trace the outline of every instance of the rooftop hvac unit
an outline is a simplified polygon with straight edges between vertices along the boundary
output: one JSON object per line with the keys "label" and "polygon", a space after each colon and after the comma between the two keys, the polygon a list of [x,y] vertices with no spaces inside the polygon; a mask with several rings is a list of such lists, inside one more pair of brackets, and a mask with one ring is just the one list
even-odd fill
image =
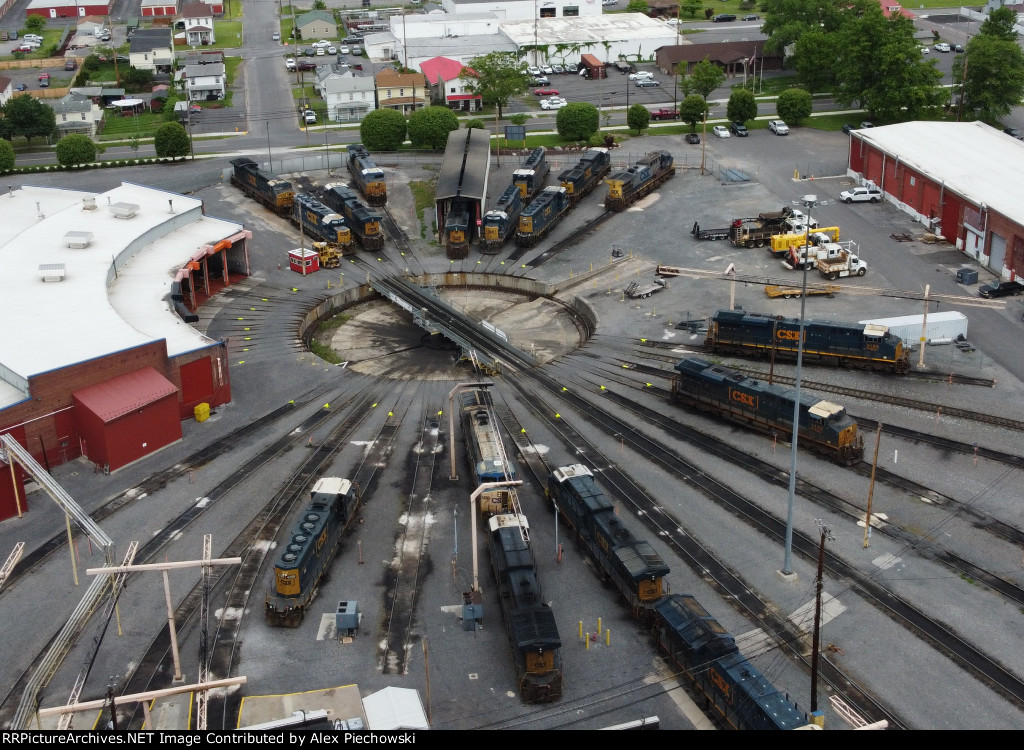
{"label": "rooftop hvac unit", "polygon": [[140,210],[140,206],[137,204],[122,202],[113,203],[109,206],[110,212],[115,218],[125,219],[132,218]]}
{"label": "rooftop hvac unit", "polygon": [[87,247],[91,242],[94,234],[90,232],[74,231],[69,231],[64,236],[64,243],[67,248],[76,248],[81,249]]}
{"label": "rooftop hvac unit", "polygon": [[89,197],[83,198],[83,202],[82,211],[95,211],[97,208],[96,200],[95,197]]}
{"label": "rooftop hvac unit", "polygon": [[38,272],[41,280],[45,282],[52,281],[64,281],[66,273],[65,264],[60,263],[54,264],[40,264],[38,268]]}

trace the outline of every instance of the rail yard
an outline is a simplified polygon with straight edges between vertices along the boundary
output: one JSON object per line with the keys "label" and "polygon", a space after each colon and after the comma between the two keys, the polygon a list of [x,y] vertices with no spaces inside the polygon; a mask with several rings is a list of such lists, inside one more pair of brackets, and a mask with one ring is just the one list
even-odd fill
{"label": "rail yard", "polygon": [[[785,279],[771,254],[691,236],[690,226],[797,200],[807,191],[838,194],[850,181],[723,183],[684,161],[681,136],[610,151],[614,175],[661,149],[675,156],[675,175],[618,213],[607,208],[608,184],[589,192],[536,246],[471,247],[465,260],[447,258],[442,244],[423,240],[408,184],[431,174],[416,164],[374,162],[385,173],[387,205],[379,208],[385,241],[372,252],[354,244],[337,267],[303,277],[278,265],[295,243],[295,228],[224,179],[196,192],[213,214],[246,222],[259,238],[254,276],[199,308],[200,328],[230,342],[234,402],[203,423],[186,423],[183,442],[110,476],[78,462],[55,468],[53,474],[122,548],[138,539],[137,563],[201,557],[203,533],[213,534],[214,557],[242,556],[242,566],[214,571],[207,639],[199,625],[203,591],[197,568],[170,576],[185,677],[193,681],[203,643],[213,678],[246,675],[244,690],[210,696],[208,728],[234,728],[242,695],[279,695],[357,683],[363,695],[393,685],[420,689],[433,727],[444,729],[592,729],[657,715],[664,729],[727,727],[716,710],[706,711],[684,660],[667,658],[648,625],[557,515],[546,490],[553,471],[577,464],[592,474],[631,536],[647,542],[669,570],[660,593],[693,597],[735,640],[738,650],[806,721],[811,710],[811,635],[821,523],[832,533],[824,553],[823,609],[817,702],[826,730],[847,729],[836,699],[869,722],[886,721],[891,729],[1017,728],[1024,724],[1024,657],[1017,644],[1024,619],[1024,514],[1019,507],[1024,386],[980,351],[940,345],[910,352],[907,375],[805,363],[801,393],[842,408],[856,422],[864,452],[845,462],[799,450],[793,526],[794,580],[782,576],[790,445],[782,434],[750,429],[672,401],[676,363],[699,357],[784,389],[794,380],[792,361],[714,353],[707,344],[709,319],[728,304],[790,320],[805,303],[809,320],[851,321],[922,312],[921,299],[861,294],[865,279],[841,279],[835,297],[765,298],[764,284],[729,281],[724,269]],[[560,697],[550,702],[525,702],[489,561],[463,427],[449,397],[458,384],[487,381],[523,513],[529,520],[529,544],[560,643]],[[30,497],[32,512],[2,528],[4,542],[27,541],[27,552],[0,594],[6,633],[0,722],[13,722],[40,658],[86,588],[74,583],[62,517],[40,492]],[[75,640],[39,697],[43,706],[62,704],[85,673],[82,700],[167,686],[174,672],[160,586],[140,575],[129,580],[115,618],[99,611]],[[269,627],[264,614],[275,568],[319,478],[339,477],[360,490],[361,506],[297,627]],[[881,239],[911,226],[892,206],[830,205],[813,209],[820,225],[849,227],[862,246],[873,241],[871,287],[911,288],[898,268],[887,268]],[[952,280],[962,261],[953,249],[921,246],[913,259],[925,281],[948,296],[974,294]],[[419,317],[445,325],[496,365],[475,372],[455,347],[378,293],[409,294]],[[635,299],[623,290],[661,264],[705,270],[709,278],[677,277],[654,297]],[[1022,334],[1017,311],[963,307],[973,326],[1005,326],[1008,337]],[[339,602],[358,603],[359,631],[344,638],[333,628]],[[322,172],[287,177],[309,195],[338,179]],[[489,209],[522,163],[503,155]],[[338,325],[299,330],[313,308],[339,312]],[[102,563],[83,537],[75,546],[78,572]],[[547,151],[551,175],[573,167],[581,155]],[[467,628],[465,603],[476,585],[481,617]],[[339,355],[335,365],[309,353],[312,339]],[[121,715],[124,726],[142,726],[142,709]],[[478,569],[469,530],[477,523]]]}

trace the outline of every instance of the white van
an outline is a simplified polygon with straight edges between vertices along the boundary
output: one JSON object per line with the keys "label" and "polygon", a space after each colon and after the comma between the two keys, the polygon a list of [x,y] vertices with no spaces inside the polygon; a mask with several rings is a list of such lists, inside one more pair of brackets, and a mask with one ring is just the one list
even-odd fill
{"label": "white van", "polygon": [[26,34],[21,38],[25,41],[34,42],[41,45],[43,41],[43,37],[33,34]]}

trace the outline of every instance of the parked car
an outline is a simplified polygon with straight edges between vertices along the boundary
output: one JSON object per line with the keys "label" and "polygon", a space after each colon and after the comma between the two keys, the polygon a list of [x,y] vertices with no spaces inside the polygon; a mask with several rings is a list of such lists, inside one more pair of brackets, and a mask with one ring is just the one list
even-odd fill
{"label": "parked car", "polygon": [[536,87],[541,86],[546,86],[550,85],[550,80],[543,76],[541,76],[534,79],[532,86]]}
{"label": "parked car", "polygon": [[22,43],[22,44],[14,48],[13,52],[17,52],[32,53],[38,49],[38,45],[33,45],[26,43]]}
{"label": "parked car", "polygon": [[541,75],[541,72],[539,68],[535,66],[529,66],[527,69],[527,73],[532,76],[536,77]]}
{"label": "parked car", "polygon": [[64,65],[64,71],[73,71],[77,69],[77,61],[73,58],[67,58]]}
{"label": "parked car", "polygon": [[953,47],[953,52],[958,53],[963,53],[964,51],[964,47],[960,44],[954,44]]}
{"label": "parked car", "polygon": [[736,20],[736,15],[723,13],[715,15],[712,19],[713,22],[731,22]]}
{"label": "parked car", "polygon": [[755,14],[748,14],[743,16],[742,21],[753,21],[760,20],[759,15]]}
{"label": "parked car", "polygon": [[649,71],[636,71],[638,72],[633,72],[628,75],[628,79],[634,81],[645,79],[653,79],[653,73]]}
{"label": "parked car", "polygon": [[850,123],[844,123],[841,128],[842,132],[848,134],[857,129],[857,127]]}
{"label": "parked car", "polygon": [[636,80],[634,84],[637,87],[656,87],[660,86],[660,83],[652,78],[641,78],[643,79]]}
{"label": "parked car", "polygon": [[318,56],[325,56],[327,48],[323,47],[318,47],[316,48],[315,49],[315,55]]}
{"label": "parked car", "polygon": [[28,42],[32,42],[37,43],[41,45],[44,40],[42,36],[34,34],[29,33],[22,36],[22,40]]}
{"label": "parked car", "polygon": [[20,91],[24,91],[28,88],[27,84],[23,83],[19,83],[15,88],[15,90]]}
{"label": "parked car", "polygon": [[731,137],[729,130],[726,126],[722,125],[717,125],[712,128],[712,133],[716,136],[720,138],[727,138]]}
{"label": "parked car", "polygon": [[194,103],[189,107],[190,114],[198,114],[203,111],[201,105]]}
{"label": "parked car", "polygon": [[918,44],[922,54],[928,54],[930,50],[929,49],[928,47],[922,44]]}
{"label": "parked car", "polygon": [[730,132],[738,137],[748,137],[748,130],[744,123],[737,122],[732,122],[729,127]]}
{"label": "parked car", "polygon": [[687,133],[684,139],[688,144],[700,144],[701,142],[699,134],[695,133]]}
{"label": "parked car", "polygon": [[951,46],[947,43],[941,42],[934,45],[934,49],[936,52],[949,53],[951,50]]}
{"label": "parked car", "polygon": [[285,59],[286,69],[293,72],[296,68],[296,62],[294,58],[289,57]]}
{"label": "parked car", "polygon": [[339,49],[333,45],[328,47],[327,46],[326,53],[329,55],[335,55],[339,53]]}
{"label": "parked car", "polygon": [[348,45],[343,45],[338,48],[337,53],[344,55],[350,54],[351,49]]}
{"label": "parked car", "polygon": [[40,81],[47,80],[50,78],[50,74],[47,72],[43,72],[39,74],[38,78]]}
{"label": "parked car", "polygon": [[880,189],[876,186],[868,186],[864,187],[857,187],[848,191],[844,191],[840,193],[840,200],[848,204],[855,202],[866,202],[875,203],[882,200],[882,194]]}
{"label": "parked car", "polygon": [[304,113],[304,121],[307,125],[310,124],[314,124],[317,122],[317,118],[315,112],[311,110],[306,110]]}
{"label": "parked car", "polygon": [[859,126],[859,129],[866,129],[873,128],[874,126],[872,122],[868,121],[862,121]]}
{"label": "parked car", "polygon": [[1024,136],[1018,128],[1008,127],[1003,130],[1004,133],[1009,135],[1016,139],[1020,140],[1024,140]]}
{"label": "parked car", "polygon": [[315,54],[315,49],[313,48],[308,48],[304,49],[302,54],[306,56],[314,56]]}
{"label": "parked car", "polygon": [[536,88],[533,93],[538,96],[548,97],[553,96],[557,96],[560,92],[556,89],[550,88]]}
{"label": "parked car", "polygon": [[549,75],[554,73],[552,66],[548,65],[543,65],[539,67],[541,71],[544,75]]}
{"label": "parked car", "polygon": [[602,0],[602,6],[605,7],[613,6],[617,5],[618,0]]}
{"label": "parked car", "polygon": [[332,45],[329,40],[324,40],[322,39],[318,41],[311,44],[312,48],[326,48]]}
{"label": "parked car", "polygon": [[275,31],[272,35],[272,41],[280,41],[280,33]]}
{"label": "parked car", "polygon": [[363,48],[357,45],[351,47],[351,54],[355,56],[362,56],[363,52]]}
{"label": "parked car", "polygon": [[40,79],[39,84],[40,88],[48,88],[50,84],[49,80],[50,79],[46,78],[44,79]]}
{"label": "parked car", "polygon": [[0,31],[0,42],[5,42],[9,41],[9,35],[8,31],[4,30],[5,31]]}
{"label": "parked car", "polygon": [[557,97],[553,97],[551,98],[541,100],[540,105],[542,110],[556,110],[567,105],[568,102],[563,98]]}
{"label": "parked car", "polygon": [[783,120],[771,120],[768,125],[771,131],[778,135],[786,135],[790,132],[788,126]]}
{"label": "parked car", "polygon": [[1014,281],[993,281],[979,287],[978,292],[980,297],[987,298],[993,298],[1009,296],[1017,296],[1024,290],[1024,286]]}

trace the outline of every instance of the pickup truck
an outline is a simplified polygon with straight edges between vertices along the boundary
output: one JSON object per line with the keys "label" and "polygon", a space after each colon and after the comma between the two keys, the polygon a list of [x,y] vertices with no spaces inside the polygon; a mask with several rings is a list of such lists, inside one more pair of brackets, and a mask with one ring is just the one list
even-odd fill
{"label": "pickup truck", "polygon": [[830,280],[842,277],[865,275],[867,266],[858,256],[850,252],[845,252],[839,258],[818,259],[818,269],[822,276]]}
{"label": "pickup truck", "polygon": [[671,108],[659,108],[661,109],[651,111],[650,114],[652,120],[674,120],[679,118],[679,111]]}

